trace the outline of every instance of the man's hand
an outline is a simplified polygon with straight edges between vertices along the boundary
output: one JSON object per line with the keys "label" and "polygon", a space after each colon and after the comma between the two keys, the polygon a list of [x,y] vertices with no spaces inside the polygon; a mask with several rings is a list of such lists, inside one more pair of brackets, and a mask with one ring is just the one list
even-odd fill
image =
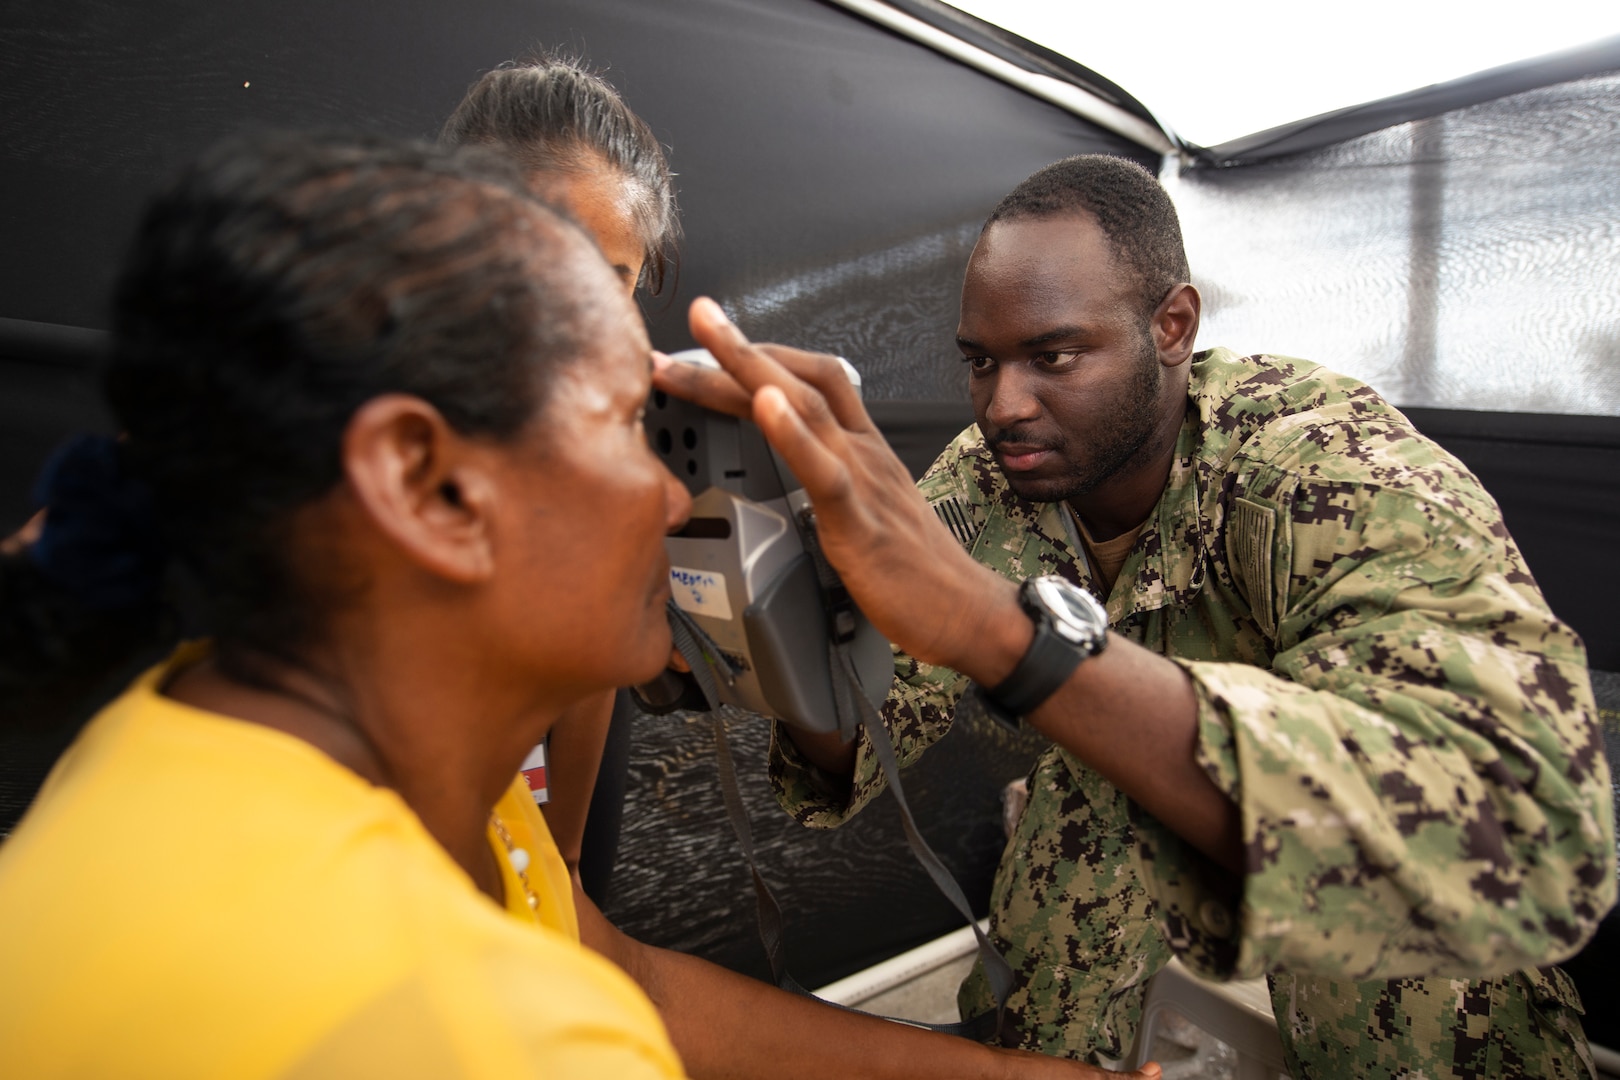
{"label": "man's hand", "polygon": [[692,335],[716,357],[724,372],[658,361],[654,384],[661,389],[718,411],[752,418],[804,485],[816,512],[818,533],[824,552],[867,617],[886,636],[918,659],[954,667],[992,685],[1015,666],[1033,634],[1028,620],[1018,609],[1014,585],[972,560],[934,515],[866,412],[836,358],[777,346],[753,346],[712,300],[695,300],[690,314]]}

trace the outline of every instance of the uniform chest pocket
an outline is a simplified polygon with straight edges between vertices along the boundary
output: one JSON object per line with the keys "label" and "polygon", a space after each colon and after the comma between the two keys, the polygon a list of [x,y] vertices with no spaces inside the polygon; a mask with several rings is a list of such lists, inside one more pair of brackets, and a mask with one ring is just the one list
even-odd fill
{"label": "uniform chest pocket", "polygon": [[1238,591],[1248,603],[1255,622],[1269,639],[1276,640],[1278,611],[1273,562],[1277,525],[1277,510],[1262,503],[1241,497],[1234,501],[1228,514],[1226,544],[1231,572]]}

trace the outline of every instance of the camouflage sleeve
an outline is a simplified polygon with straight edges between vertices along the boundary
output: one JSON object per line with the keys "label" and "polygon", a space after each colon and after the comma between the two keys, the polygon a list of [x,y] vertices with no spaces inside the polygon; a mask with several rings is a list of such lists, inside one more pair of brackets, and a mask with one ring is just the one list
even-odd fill
{"label": "camouflage sleeve", "polygon": [[[1455,459],[1411,434],[1382,437],[1416,446],[1370,448],[1366,430],[1347,425],[1311,432],[1312,449],[1283,466],[1255,465],[1241,468],[1226,509],[1269,516],[1270,559],[1248,561],[1247,596],[1276,647],[1270,670],[1234,663],[1184,662],[1199,695],[1202,765],[1240,807],[1247,871],[1236,908],[1211,865],[1158,823],[1139,813],[1140,855],[1173,949],[1203,975],[1240,978],[1280,969],[1355,980],[1422,975],[1483,976],[1555,962],[1579,949],[1616,897],[1614,825],[1609,778],[1580,639],[1550,614],[1490,499]],[[1361,464],[1360,476],[1333,475],[1319,455]]]}
{"label": "camouflage sleeve", "polygon": [[[887,784],[865,729],[857,733],[855,769],[852,777],[832,777],[808,762],[778,724],[773,724],[769,773],[779,804],[800,823],[815,828],[837,828],[883,791]],[[896,651],[896,681],[880,714],[895,746],[897,760],[902,767],[909,765],[948,731],[955,706],[966,680],[950,669],[932,667]]]}
{"label": "camouflage sleeve", "polygon": [[[807,762],[779,723],[773,725],[768,772],[781,807],[804,825],[821,828],[836,828],[882,792],[886,784],[866,731],[857,732],[855,768],[852,777],[833,777]],[[968,681],[951,669],[924,664],[897,649],[895,653],[895,683],[880,713],[902,768],[912,762],[948,732],[956,704]],[[951,526],[968,547],[977,527],[982,525],[983,505],[960,451],[977,440],[977,428],[970,428],[952,442],[919,482],[919,490],[931,504],[950,503],[957,518]]]}

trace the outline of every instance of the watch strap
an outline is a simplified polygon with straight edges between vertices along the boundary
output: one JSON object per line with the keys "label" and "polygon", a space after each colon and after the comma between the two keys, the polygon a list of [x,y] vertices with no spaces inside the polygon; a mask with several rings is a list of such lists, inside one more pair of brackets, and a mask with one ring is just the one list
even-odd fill
{"label": "watch strap", "polygon": [[1106,643],[1107,628],[1106,615],[1092,597],[1084,594],[1083,599],[1098,625],[1093,633],[1077,641],[1059,631],[1050,598],[1039,592],[1042,582],[1051,582],[1061,590],[1079,592],[1072,584],[1053,578],[1025,580],[1020,589],[1018,600],[1035,627],[1030,646],[1012,672],[994,688],[975,686],[975,694],[989,715],[1003,725],[1016,729],[1021,725],[1022,717],[1035,710],[1064,684],[1081,661],[1102,651]]}
{"label": "watch strap", "polygon": [[1013,716],[1022,717],[1046,701],[1069,677],[1081,661],[1089,654],[1080,647],[1060,637],[1046,619],[1036,618],[1034,622],[1035,634],[1028,650],[1010,675],[995,687],[986,691],[996,706]]}

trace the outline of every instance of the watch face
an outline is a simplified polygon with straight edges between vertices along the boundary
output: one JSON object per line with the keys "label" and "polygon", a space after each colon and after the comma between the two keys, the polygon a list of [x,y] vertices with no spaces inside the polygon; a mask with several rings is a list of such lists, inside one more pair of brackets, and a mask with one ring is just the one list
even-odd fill
{"label": "watch face", "polygon": [[1042,605],[1053,617],[1053,629],[1064,638],[1076,644],[1092,644],[1100,640],[1107,630],[1106,615],[1094,598],[1060,578],[1044,577],[1036,580],[1034,588]]}

